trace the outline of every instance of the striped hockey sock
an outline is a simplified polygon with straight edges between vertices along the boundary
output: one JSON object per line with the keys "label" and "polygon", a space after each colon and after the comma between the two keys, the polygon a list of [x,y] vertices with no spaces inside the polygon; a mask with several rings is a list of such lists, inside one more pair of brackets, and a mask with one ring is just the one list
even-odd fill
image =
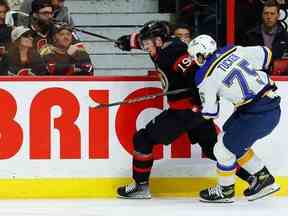
{"label": "striped hockey sock", "polygon": [[147,155],[136,153],[134,153],[133,160],[133,178],[137,184],[138,183],[149,182],[149,179],[150,175],[154,160],[152,154]]}

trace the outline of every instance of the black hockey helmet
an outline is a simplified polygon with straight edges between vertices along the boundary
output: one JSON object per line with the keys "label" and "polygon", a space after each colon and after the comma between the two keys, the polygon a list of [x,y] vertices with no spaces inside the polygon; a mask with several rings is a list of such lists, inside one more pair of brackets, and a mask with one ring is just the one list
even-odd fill
{"label": "black hockey helmet", "polygon": [[146,39],[157,37],[161,37],[162,40],[165,41],[169,38],[170,34],[170,27],[169,22],[165,21],[150,21],[146,23],[145,23],[140,31],[139,37],[140,41],[142,41]]}

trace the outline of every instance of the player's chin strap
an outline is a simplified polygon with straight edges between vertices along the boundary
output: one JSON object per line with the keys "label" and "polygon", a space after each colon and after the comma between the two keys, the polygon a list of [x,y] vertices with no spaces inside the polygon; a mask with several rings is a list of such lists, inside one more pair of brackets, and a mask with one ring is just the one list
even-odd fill
{"label": "player's chin strap", "polygon": [[154,94],[144,96],[140,97],[136,97],[134,98],[121,101],[115,102],[108,104],[100,104],[95,107],[97,109],[101,108],[105,108],[119,105],[124,104],[133,104],[138,103],[143,101],[155,99],[155,98],[167,95],[175,95],[181,93],[186,92],[192,89],[188,88],[182,88],[184,89],[179,89],[170,91],[162,92]]}

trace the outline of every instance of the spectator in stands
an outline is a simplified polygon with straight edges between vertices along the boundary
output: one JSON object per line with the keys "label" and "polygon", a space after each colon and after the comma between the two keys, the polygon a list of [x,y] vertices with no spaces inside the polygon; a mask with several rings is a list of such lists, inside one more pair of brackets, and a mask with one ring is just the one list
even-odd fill
{"label": "spectator in stands", "polygon": [[267,0],[264,5],[262,13],[262,24],[251,30],[246,33],[242,45],[248,46],[259,45],[264,45],[268,47],[272,50],[273,56],[273,60],[282,58],[284,53],[288,48],[288,32],[285,31],[283,27],[279,21],[279,15],[280,9],[278,3],[274,0]]}
{"label": "spectator in stands", "polygon": [[[54,22],[54,20],[52,16],[53,14],[53,7],[50,0],[34,0],[32,3],[32,14],[30,27],[34,32],[34,48],[35,46],[40,54],[42,48],[45,48],[47,44],[51,44],[52,42],[52,32],[57,22]],[[71,43],[76,44],[80,42],[75,32],[73,32],[73,39]]]}
{"label": "spectator in stands", "polygon": [[176,24],[174,28],[173,34],[187,44],[189,44],[189,43],[192,39],[192,30],[190,26],[186,24]]}
{"label": "spectator in stands", "polygon": [[70,14],[68,10],[68,7],[64,6],[64,4],[65,0],[51,0],[52,5],[54,10],[53,13],[53,18],[57,21],[66,23],[72,26],[74,25],[74,23],[72,17],[71,18]]}
{"label": "spectator in stands", "polygon": [[8,4],[6,0],[0,0],[0,59],[7,50],[8,47],[11,41],[11,35],[12,27],[5,24],[5,20],[6,14],[10,9]]}
{"label": "spectator in stands", "polygon": [[34,34],[33,33],[34,42],[34,46],[37,50],[38,52],[42,51],[40,50],[45,47],[47,43],[51,42],[51,35],[54,27],[53,20],[53,8],[50,0],[33,0],[32,5],[31,17],[30,26],[29,26],[32,30]]}
{"label": "spectator in stands", "polygon": [[12,44],[7,53],[3,57],[1,62],[0,60],[0,71],[1,75],[44,75],[48,74],[48,72],[45,63],[36,50],[33,49],[33,40],[32,33],[31,29],[22,26],[18,26],[12,30],[11,35]]}
{"label": "spectator in stands", "polygon": [[[65,0],[51,0],[51,3],[53,7],[53,18],[58,21],[60,22],[64,22],[71,25],[72,27],[74,24],[72,18],[69,13],[68,8],[69,7],[64,6],[64,4]],[[33,0],[24,0],[21,5],[20,8],[21,11],[27,13],[27,14],[31,14],[32,8],[32,4]]]}
{"label": "spectator in stands", "polygon": [[66,24],[67,25],[56,25],[53,34],[53,44],[46,46],[46,48],[41,51],[41,55],[45,61],[48,66],[49,73],[52,75],[93,75],[93,66],[91,62],[90,58],[84,47],[82,43],[72,44],[73,40],[72,31],[73,33],[71,26]]}

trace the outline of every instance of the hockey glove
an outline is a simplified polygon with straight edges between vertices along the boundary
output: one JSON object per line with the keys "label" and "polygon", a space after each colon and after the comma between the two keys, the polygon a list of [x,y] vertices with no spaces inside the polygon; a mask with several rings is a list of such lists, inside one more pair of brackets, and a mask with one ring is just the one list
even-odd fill
{"label": "hockey glove", "polygon": [[124,35],[117,39],[116,43],[115,41],[115,46],[124,51],[129,51],[131,50],[130,41],[130,35]]}

